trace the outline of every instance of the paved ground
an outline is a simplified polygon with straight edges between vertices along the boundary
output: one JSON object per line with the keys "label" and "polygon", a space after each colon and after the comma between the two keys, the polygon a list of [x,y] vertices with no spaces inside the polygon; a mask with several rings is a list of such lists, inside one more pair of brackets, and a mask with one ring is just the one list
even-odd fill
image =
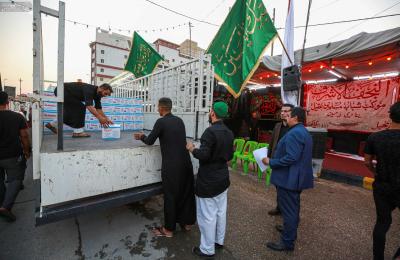
{"label": "paved ground", "polygon": [[[275,206],[275,188],[266,189],[263,183],[250,176],[242,176],[236,172],[232,172],[231,177],[232,184],[229,193],[228,223],[225,249],[217,254],[216,259],[371,259],[372,243],[371,237],[375,216],[371,192],[360,188],[323,180],[317,181],[315,189],[302,193],[301,223],[295,252],[287,254],[268,251],[265,246],[266,242],[279,239],[279,235],[274,228],[275,224],[281,223],[280,217],[269,217],[266,212]],[[199,234],[197,227],[189,233],[178,231],[173,239],[163,238],[154,238],[148,228],[160,223],[162,216],[162,198],[158,196],[142,202],[110,210],[89,214],[35,228],[33,215],[34,209],[32,182],[29,176],[25,183],[27,188],[21,192],[14,210],[19,219],[15,223],[10,224],[0,221],[0,259],[12,260],[25,259],[185,259],[198,259],[190,254],[191,247],[198,244]],[[387,258],[389,259],[400,244],[400,211],[393,213],[393,223],[387,237]]]}

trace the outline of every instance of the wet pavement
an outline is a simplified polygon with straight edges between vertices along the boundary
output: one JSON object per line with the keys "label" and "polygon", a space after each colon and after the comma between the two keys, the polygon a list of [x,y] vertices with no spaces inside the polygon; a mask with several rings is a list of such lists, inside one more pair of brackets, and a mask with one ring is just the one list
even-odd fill
{"label": "wet pavement", "polygon": [[[315,189],[304,191],[301,196],[301,219],[295,251],[291,253],[272,252],[266,249],[266,242],[279,240],[279,234],[273,226],[281,223],[281,218],[268,216],[267,212],[276,205],[276,193],[273,187],[266,188],[264,183],[251,176],[243,176],[237,172],[231,171],[231,185],[228,195],[228,221],[225,248],[217,253],[215,259],[372,259],[372,231],[375,220],[375,210],[371,191],[356,187],[324,180],[317,180]],[[191,254],[192,246],[198,245],[200,236],[197,226],[191,232],[184,232],[178,229],[173,238],[154,238],[150,230],[162,221],[162,197],[158,196],[136,203],[117,208],[92,213],[34,228],[34,206],[32,181],[29,175],[25,183],[26,189],[21,192],[13,209],[19,220],[11,224],[0,220],[0,259],[14,260],[23,259],[118,259],[200,259]],[[387,235],[386,255],[389,260],[400,244],[400,211],[396,210],[393,214],[393,223]]]}

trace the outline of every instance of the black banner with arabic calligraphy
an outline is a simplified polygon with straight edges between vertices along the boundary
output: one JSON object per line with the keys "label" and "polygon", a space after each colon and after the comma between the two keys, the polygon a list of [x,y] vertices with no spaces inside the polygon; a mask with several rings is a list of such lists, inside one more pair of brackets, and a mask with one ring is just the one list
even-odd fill
{"label": "black banner with arabic calligraphy", "polygon": [[280,94],[280,88],[268,88],[266,89],[256,91],[252,91],[250,109],[252,111],[257,110],[259,113],[261,118],[266,119],[280,119],[280,109],[282,105],[282,102]]}
{"label": "black banner with arabic calligraphy", "polygon": [[376,132],[387,128],[390,122],[388,112],[391,105],[399,99],[399,87],[400,77],[393,77],[395,78],[355,81],[345,83],[305,85],[305,90],[304,94],[305,106],[308,111],[307,122],[307,126],[327,128],[333,130],[347,130],[361,132]]}

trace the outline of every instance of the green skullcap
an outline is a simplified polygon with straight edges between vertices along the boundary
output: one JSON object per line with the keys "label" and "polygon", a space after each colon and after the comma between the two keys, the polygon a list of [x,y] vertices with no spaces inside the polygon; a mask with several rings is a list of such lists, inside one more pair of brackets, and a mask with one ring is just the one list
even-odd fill
{"label": "green skullcap", "polygon": [[213,103],[213,110],[217,116],[217,117],[222,118],[223,118],[227,117],[229,113],[228,112],[228,106],[225,102],[221,101],[220,101]]}

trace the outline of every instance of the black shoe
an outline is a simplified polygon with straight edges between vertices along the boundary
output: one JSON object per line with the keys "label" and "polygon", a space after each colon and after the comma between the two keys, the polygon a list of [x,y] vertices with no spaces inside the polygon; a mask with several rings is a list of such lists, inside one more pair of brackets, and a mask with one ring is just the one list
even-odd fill
{"label": "black shoe", "polygon": [[272,216],[274,216],[281,215],[281,210],[280,212],[279,208],[275,208],[275,209],[268,211],[268,214]]}
{"label": "black shoe", "polygon": [[285,251],[290,252],[288,251],[292,251],[294,250],[293,246],[292,248],[285,246],[283,243],[279,242],[281,243],[268,242],[267,245],[268,248],[275,251]]}
{"label": "black shoe", "polygon": [[397,251],[393,257],[393,260],[399,260],[400,258],[400,246]]}
{"label": "black shoe", "polygon": [[218,249],[223,249],[224,246],[220,244],[216,243],[215,244],[215,249],[220,250]]}
{"label": "black shoe", "polygon": [[179,224],[180,227],[182,231],[187,232],[191,231],[193,225]]}
{"label": "black shoe", "polygon": [[210,258],[215,256],[215,254],[211,255],[206,254],[202,253],[199,247],[194,247],[192,248],[192,252],[195,256],[196,255],[200,257],[205,257]]}
{"label": "black shoe", "polygon": [[281,225],[276,225],[275,227],[278,232],[282,233],[284,229],[285,228]]}
{"label": "black shoe", "polygon": [[16,221],[16,217],[10,210],[3,208],[1,208],[0,211],[0,216],[4,218],[5,220],[9,222],[12,222]]}

